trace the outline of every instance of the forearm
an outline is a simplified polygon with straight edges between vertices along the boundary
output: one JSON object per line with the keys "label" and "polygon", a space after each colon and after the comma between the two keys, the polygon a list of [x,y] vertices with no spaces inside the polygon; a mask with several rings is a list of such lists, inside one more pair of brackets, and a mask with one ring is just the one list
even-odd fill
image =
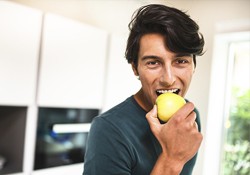
{"label": "forearm", "polygon": [[151,170],[151,175],[179,175],[181,172],[184,165],[184,163],[179,162],[169,159],[167,155],[163,153],[158,157],[158,159],[152,171]]}

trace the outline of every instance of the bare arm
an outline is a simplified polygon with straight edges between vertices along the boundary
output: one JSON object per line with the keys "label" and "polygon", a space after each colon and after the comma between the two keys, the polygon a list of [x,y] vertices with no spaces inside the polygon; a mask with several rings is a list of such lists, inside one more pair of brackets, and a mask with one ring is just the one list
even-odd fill
{"label": "bare arm", "polygon": [[179,175],[185,163],[193,157],[197,152],[200,146],[202,140],[202,136],[198,129],[196,121],[195,123],[196,115],[194,111],[193,113],[194,107],[193,103],[188,103],[182,107],[167,123],[163,124],[160,123],[157,117],[157,111],[156,106],[148,113],[147,113],[146,117],[149,123],[151,130],[159,142],[162,148],[162,152],[159,157],[150,175],[162,175],[160,174],[169,175]]}

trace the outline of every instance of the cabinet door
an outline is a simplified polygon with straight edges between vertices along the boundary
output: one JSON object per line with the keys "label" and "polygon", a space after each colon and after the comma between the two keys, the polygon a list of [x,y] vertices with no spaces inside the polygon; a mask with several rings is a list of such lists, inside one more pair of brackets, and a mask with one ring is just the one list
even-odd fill
{"label": "cabinet door", "polygon": [[0,1],[0,70],[0,105],[26,105],[34,102],[36,87],[37,65],[39,53],[40,38],[42,18],[42,12],[23,6],[13,3],[6,1]]}
{"label": "cabinet door", "polygon": [[127,39],[127,35],[119,34],[113,34],[110,38],[109,52],[107,72],[106,81],[104,103],[103,112],[107,110],[121,102],[130,96],[134,94],[139,90],[141,86],[140,82],[134,74],[131,65],[127,63],[127,61],[124,56],[125,52]]}
{"label": "cabinet door", "polygon": [[106,51],[107,33],[99,29],[62,17],[52,14],[45,14],[43,33],[42,54],[40,76],[38,99],[38,104],[41,106],[75,107],[101,108],[103,100],[104,74]]}

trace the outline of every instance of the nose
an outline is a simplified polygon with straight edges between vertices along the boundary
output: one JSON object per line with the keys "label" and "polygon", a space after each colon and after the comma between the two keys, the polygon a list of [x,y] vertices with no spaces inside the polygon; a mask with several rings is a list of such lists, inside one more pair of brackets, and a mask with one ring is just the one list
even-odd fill
{"label": "nose", "polygon": [[163,70],[162,73],[160,81],[161,82],[163,86],[169,86],[173,85],[176,80],[176,76],[174,70],[171,65],[166,65]]}

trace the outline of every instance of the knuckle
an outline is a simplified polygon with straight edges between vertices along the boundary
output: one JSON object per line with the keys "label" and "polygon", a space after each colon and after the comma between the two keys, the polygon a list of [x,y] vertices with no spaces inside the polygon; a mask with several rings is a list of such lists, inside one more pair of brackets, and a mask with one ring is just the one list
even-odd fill
{"label": "knuckle", "polygon": [[203,139],[203,135],[200,133],[198,133],[197,136],[197,140],[202,141]]}
{"label": "knuckle", "polygon": [[187,104],[189,108],[194,109],[195,107],[193,103],[192,102],[188,102]]}

